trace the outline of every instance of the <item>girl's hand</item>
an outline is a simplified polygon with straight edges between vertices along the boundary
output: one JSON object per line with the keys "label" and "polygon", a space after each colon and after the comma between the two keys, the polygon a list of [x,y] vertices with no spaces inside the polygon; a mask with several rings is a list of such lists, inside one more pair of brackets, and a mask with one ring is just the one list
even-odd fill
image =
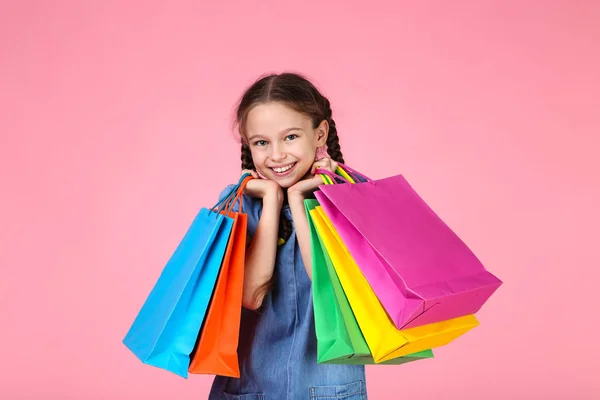
{"label": "girl's hand", "polygon": [[244,170],[241,174],[250,173],[255,178],[248,181],[244,190],[244,194],[254,198],[259,198],[265,200],[273,200],[281,204],[283,201],[283,192],[280,186],[274,181],[260,178],[256,172],[251,170]]}
{"label": "girl's hand", "polygon": [[328,170],[334,174],[338,166],[338,163],[330,158],[324,158],[314,162],[310,172],[302,179],[288,189],[288,198],[298,196],[304,198],[307,194],[315,191],[319,186],[323,184],[323,181],[320,176],[314,175],[316,169]]}

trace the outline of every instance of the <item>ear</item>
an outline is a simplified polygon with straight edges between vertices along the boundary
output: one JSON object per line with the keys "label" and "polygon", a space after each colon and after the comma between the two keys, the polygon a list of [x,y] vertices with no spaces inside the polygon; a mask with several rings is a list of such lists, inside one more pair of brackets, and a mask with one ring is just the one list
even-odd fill
{"label": "ear", "polygon": [[328,135],[329,129],[329,125],[327,120],[323,120],[320,124],[316,129],[315,132],[317,144],[317,148],[318,147],[324,146],[327,142]]}

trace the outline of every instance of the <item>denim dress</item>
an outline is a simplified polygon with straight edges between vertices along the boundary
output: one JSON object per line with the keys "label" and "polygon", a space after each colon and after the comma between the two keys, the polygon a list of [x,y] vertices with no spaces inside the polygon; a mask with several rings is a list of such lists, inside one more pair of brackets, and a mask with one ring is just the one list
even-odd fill
{"label": "denim dress", "polygon": [[[341,365],[317,364],[317,346],[315,330],[311,284],[304,266],[294,230],[288,240],[278,247],[274,275],[275,283],[273,289],[264,297],[262,307],[255,312],[242,308],[240,336],[238,349],[241,378],[215,376],[208,400],[332,400],[336,399],[351,400],[367,400],[365,370],[363,365]],[[248,234],[250,238],[254,235],[262,212],[262,201],[244,195],[242,211],[248,215]],[[281,213],[293,223],[289,206],[284,205]],[[230,190],[230,186],[221,193],[220,199]]]}

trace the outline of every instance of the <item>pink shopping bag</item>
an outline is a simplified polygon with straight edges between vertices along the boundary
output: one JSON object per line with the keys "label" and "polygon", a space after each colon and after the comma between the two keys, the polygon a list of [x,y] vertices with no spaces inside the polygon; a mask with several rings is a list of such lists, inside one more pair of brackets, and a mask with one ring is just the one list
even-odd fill
{"label": "pink shopping bag", "polygon": [[[476,313],[503,282],[487,270],[469,248],[418,195],[402,175],[398,175],[374,181],[343,165],[342,169],[359,183],[346,183],[320,186],[315,196],[330,219],[388,314],[398,329],[410,328]],[[320,169],[317,173],[328,173]]]}

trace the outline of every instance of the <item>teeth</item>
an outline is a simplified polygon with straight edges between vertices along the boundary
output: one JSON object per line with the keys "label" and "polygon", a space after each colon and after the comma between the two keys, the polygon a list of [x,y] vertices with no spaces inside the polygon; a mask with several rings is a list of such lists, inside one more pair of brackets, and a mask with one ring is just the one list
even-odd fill
{"label": "teeth", "polygon": [[278,173],[282,173],[287,171],[293,167],[293,164],[291,164],[285,167],[279,168],[273,168],[274,171]]}

